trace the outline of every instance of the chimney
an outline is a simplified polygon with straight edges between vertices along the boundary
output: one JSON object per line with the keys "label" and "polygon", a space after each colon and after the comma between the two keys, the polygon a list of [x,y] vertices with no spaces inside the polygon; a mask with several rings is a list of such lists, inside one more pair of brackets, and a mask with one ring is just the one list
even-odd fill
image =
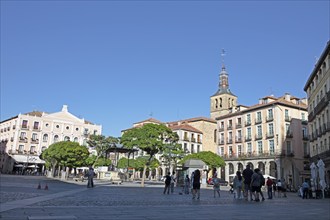
{"label": "chimney", "polygon": [[67,105],[63,105],[62,110],[62,112],[68,112],[68,106]]}
{"label": "chimney", "polygon": [[284,100],[285,98],[285,100],[290,102],[291,96],[289,93],[285,93]]}

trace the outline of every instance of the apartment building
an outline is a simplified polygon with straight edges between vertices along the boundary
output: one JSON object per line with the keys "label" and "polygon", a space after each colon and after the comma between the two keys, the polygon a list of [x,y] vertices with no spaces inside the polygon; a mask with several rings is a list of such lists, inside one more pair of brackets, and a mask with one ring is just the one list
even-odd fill
{"label": "apartment building", "polygon": [[69,112],[67,106],[63,105],[61,112],[48,113],[37,111],[21,114],[0,122],[0,157],[0,168],[2,173],[20,172],[27,169],[42,171],[44,162],[39,157],[43,150],[47,149],[49,145],[59,141],[74,141],[87,146],[86,142],[89,135],[92,134],[100,135],[102,131],[102,126],[94,124],[84,119],[80,119]]}
{"label": "apartment building", "polygon": [[326,46],[308,79],[305,85],[304,90],[307,94],[308,102],[308,121],[310,141],[310,148],[311,162],[315,162],[317,165],[318,158],[322,159],[325,164],[326,177],[326,181],[329,185],[330,179],[330,42],[329,40]]}
{"label": "apartment building", "polygon": [[217,122],[217,137],[218,141],[217,154],[224,158],[226,165],[218,170],[221,178],[230,182],[232,179],[231,174],[241,171],[249,164],[253,168],[259,168],[264,173],[280,179],[284,178],[290,185],[297,186],[309,175],[309,148],[307,118],[307,100],[297,98],[288,94],[281,97],[268,96],[260,99],[258,104],[251,106],[237,105],[237,97],[230,91],[229,86],[228,74],[224,65],[220,74],[220,79],[218,91],[210,98],[211,105],[210,114]]}

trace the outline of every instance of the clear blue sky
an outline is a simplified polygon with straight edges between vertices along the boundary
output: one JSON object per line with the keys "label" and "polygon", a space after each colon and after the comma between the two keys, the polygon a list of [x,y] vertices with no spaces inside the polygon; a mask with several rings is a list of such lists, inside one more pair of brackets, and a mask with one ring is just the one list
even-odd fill
{"label": "clear blue sky", "polygon": [[282,96],[286,91],[297,97],[306,97],[303,88],[315,64],[316,60],[321,54],[330,36],[329,17],[330,6],[328,1],[177,1],[5,1],[1,0],[1,121],[18,114],[36,110],[48,112],[58,112],[65,103],[72,114],[103,126],[103,135],[120,136],[121,130],[131,127],[133,123],[153,117],[163,122],[202,116],[209,117],[210,105],[210,97],[217,91],[221,62],[221,51],[223,47],[226,51],[225,62],[228,72],[231,91],[238,96],[238,104],[251,105],[258,103],[258,98],[269,95]]}

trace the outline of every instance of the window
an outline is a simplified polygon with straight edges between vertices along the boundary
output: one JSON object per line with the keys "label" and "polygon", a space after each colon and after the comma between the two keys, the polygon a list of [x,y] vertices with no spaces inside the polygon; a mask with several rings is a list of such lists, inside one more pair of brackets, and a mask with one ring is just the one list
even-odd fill
{"label": "window", "polygon": [[43,142],[47,142],[48,140],[48,134],[44,134],[43,137]]}
{"label": "window", "polygon": [[288,135],[290,128],[290,124],[287,124],[285,125],[286,129],[285,130]]}
{"label": "window", "polygon": [[268,117],[269,119],[273,119],[273,109],[268,109]]}
{"label": "window", "polygon": [[69,130],[69,126],[66,126],[66,130]]}
{"label": "window", "polygon": [[274,144],[274,140],[269,140],[269,151],[272,156],[275,152]]}
{"label": "window", "polygon": [[79,131],[79,128],[74,129],[77,131]]}
{"label": "window", "polygon": [[247,128],[247,135],[248,139],[251,139],[251,128]]}
{"label": "window", "polygon": [[191,144],[191,151],[189,152],[194,153],[194,144]]}
{"label": "window", "polygon": [[252,154],[252,144],[251,143],[247,143],[247,152],[248,154]]}
{"label": "window", "polygon": [[59,128],[59,125],[56,125],[56,128]]}
{"label": "window", "polygon": [[76,136],[74,139],[74,142],[78,142],[78,138]]}
{"label": "window", "polygon": [[34,133],[32,135],[32,141],[36,141],[37,139],[37,135],[38,134]]}
{"label": "window", "polygon": [[251,124],[251,115],[249,113],[247,116],[247,123],[250,124]]}
{"label": "window", "polygon": [[184,143],[184,152],[188,152],[188,150],[187,143]]}
{"label": "window", "polygon": [[44,145],[41,150],[42,152],[47,149],[46,145],[45,147]]}
{"label": "window", "polygon": [[95,135],[97,135],[97,130],[94,130],[93,133]]}
{"label": "window", "polygon": [[305,121],[306,120],[306,116],[305,113],[301,113],[301,117],[302,121]]}
{"label": "window", "polygon": [[287,109],[285,109],[285,120],[290,120],[289,115],[289,110]]}
{"label": "window", "polygon": [[232,156],[233,154],[232,146],[229,146],[228,149],[229,156]]}
{"label": "window", "polygon": [[261,137],[262,135],[262,128],[260,124],[258,127],[257,125],[257,131],[258,137]]}
{"label": "window", "polygon": [[224,123],[225,122],[221,121],[220,126],[221,129],[224,129]]}
{"label": "window", "polygon": [[200,145],[197,145],[197,153],[201,152],[200,151]]}
{"label": "window", "polygon": [[238,155],[240,156],[242,153],[242,149],[241,145],[238,145],[237,150]]}
{"label": "window", "polygon": [[31,146],[30,148],[30,152],[32,155],[35,151],[35,146]]}
{"label": "window", "polygon": [[38,130],[39,128],[39,122],[34,122],[33,128],[34,130]]}
{"label": "window", "polygon": [[54,138],[54,143],[58,142],[59,138],[58,135],[55,135]]}
{"label": "window", "polygon": [[220,155],[223,156],[224,154],[224,147],[220,147]]}
{"label": "window", "polygon": [[274,132],[273,123],[270,123],[268,126],[268,131],[269,135],[274,135]]}
{"label": "window", "polygon": [[262,141],[258,141],[258,154],[262,154],[263,152],[263,150]]}
{"label": "window", "polygon": [[23,120],[22,123],[22,128],[27,128],[28,126],[27,127],[28,121],[27,120]]}
{"label": "window", "polygon": [[20,138],[21,140],[26,139],[26,132],[21,132],[20,134]]}
{"label": "window", "polygon": [[292,152],[291,146],[291,142],[289,141],[286,142],[287,154],[291,154]]}
{"label": "window", "polygon": [[23,152],[24,149],[24,145],[19,145],[19,149],[18,150],[20,153]]}
{"label": "window", "polygon": [[66,136],[64,137],[64,141],[70,141],[70,137]]}
{"label": "window", "polygon": [[261,116],[261,112],[257,112],[257,120],[258,122],[262,121]]}

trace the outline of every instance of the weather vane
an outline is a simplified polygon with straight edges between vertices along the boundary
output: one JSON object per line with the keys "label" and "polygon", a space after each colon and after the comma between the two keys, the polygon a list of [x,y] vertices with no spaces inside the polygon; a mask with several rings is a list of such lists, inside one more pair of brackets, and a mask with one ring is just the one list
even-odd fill
{"label": "weather vane", "polygon": [[222,65],[224,65],[224,57],[226,54],[225,55],[225,50],[223,48],[221,52],[222,61]]}

